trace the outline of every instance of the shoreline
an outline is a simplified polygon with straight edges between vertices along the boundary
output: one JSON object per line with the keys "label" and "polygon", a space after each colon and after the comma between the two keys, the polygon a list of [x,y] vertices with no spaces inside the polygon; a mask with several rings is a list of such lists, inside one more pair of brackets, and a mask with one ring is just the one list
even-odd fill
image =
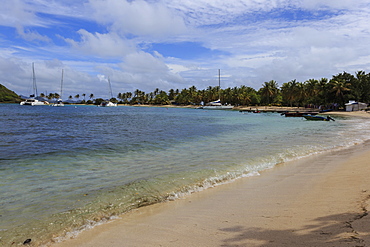
{"label": "shoreline", "polygon": [[370,155],[370,141],[346,149],[312,156],[298,160],[281,164],[263,172],[258,176],[244,178],[176,200],[136,209],[111,222],[80,233],[76,238],[51,245],[55,247],[76,246],[82,247],[103,246],[111,247],[126,246],[365,246],[370,243],[370,218],[368,214],[370,201],[370,172],[367,166]]}
{"label": "shoreline", "polygon": [[[237,106],[230,110],[235,111],[246,111],[250,110],[252,111],[259,110],[262,112],[282,112],[289,111],[293,112],[296,111],[319,112],[319,110],[317,109],[301,107],[270,106]],[[337,111],[321,112],[318,114],[323,115],[337,115],[357,117],[369,117],[370,119],[370,115],[369,112],[362,110],[360,111],[353,111],[349,112],[345,111]],[[181,106],[175,105],[148,105],[144,104],[142,105],[129,105],[129,106],[138,107],[149,107],[172,108],[188,108],[195,109],[200,106],[188,105]],[[128,106],[128,105],[123,104],[119,104],[119,106]]]}
{"label": "shoreline", "polygon": [[[247,111],[251,110],[252,111],[259,110],[262,112],[279,112],[292,111],[290,112],[298,111],[319,112],[319,110],[315,108],[296,107],[278,106],[235,106],[231,111]],[[366,117],[370,117],[370,112],[363,110],[360,111],[354,111],[350,112],[344,111],[337,111],[321,112],[318,114],[325,115],[342,115],[347,116]],[[124,104],[118,104],[118,106],[122,106],[143,107],[148,107],[171,108],[186,108],[195,109],[199,107],[199,105],[162,105],[138,104],[134,105]],[[92,104],[66,104],[73,106],[97,106]],[[10,103],[0,102],[0,104],[18,104],[16,103]]]}

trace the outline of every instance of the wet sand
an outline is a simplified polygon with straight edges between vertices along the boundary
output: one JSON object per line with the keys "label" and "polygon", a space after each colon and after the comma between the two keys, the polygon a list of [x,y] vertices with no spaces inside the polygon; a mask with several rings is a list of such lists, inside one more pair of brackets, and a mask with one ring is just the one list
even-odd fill
{"label": "wet sand", "polygon": [[[54,247],[79,246],[87,247],[98,246],[238,246],[370,246],[370,217],[368,213],[370,206],[370,142],[347,149],[319,155],[280,165],[272,169],[262,172],[260,176],[245,178],[198,193],[193,194],[182,199],[141,208],[121,216],[120,219],[98,226],[62,243],[53,244]],[[362,112],[331,112],[330,115],[343,115],[370,118],[370,113]]]}
{"label": "wet sand", "polygon": [[370,246],[370,218],[368,214],[370,199],[370,142],[347,149],[314,156],[279,165],[254,177],[245,178],[198,193],[190,195],[183,199],[140,208],[124,215],[119,219],[84,232],[75,238],[53,245],[54,247],[93,246],[105,247],[126,246],[260,246],[268,247],[277,246]]}

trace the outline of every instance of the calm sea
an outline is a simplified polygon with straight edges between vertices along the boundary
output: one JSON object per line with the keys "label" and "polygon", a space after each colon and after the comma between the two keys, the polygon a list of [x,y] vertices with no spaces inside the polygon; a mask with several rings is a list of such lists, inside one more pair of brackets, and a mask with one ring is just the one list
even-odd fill
{"label": "calm sea", "polygon": [[321,122],[307,121],[301,118],[286,118],[277,113],[244,114],[237,111],[210,111],[180,108],[158,108],[121,106],[109,108],[89,106],[75,106],[55,107],[0,104],[0,246],[21,246],[26,239],[31,239],[35,246],[58,240],[105,221],[135,208],[181,197],[185,194],[203,190],[241,177],[258,175],[259,171],[271,168],[279,163],[326,151],[347,147],[370,139],[370,130],[367,119],[336,118],[336,122]]}

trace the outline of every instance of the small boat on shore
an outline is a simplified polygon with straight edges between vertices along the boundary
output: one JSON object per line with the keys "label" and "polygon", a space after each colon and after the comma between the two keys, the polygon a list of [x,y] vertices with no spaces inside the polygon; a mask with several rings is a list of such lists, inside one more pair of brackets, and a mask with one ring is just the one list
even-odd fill
{"label": "small boat on shore", "polygon": [[335,121],[334,119],[329,116],[325,117],[321,116],[309,115],[303,115],[303,116],[306,120],[319,121]]}

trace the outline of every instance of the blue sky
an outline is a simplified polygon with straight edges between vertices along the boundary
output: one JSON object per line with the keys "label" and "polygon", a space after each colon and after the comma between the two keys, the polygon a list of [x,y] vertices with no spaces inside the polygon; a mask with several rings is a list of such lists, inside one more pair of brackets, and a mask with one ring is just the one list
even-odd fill
{"label": "blue sky", "polygon": [[344,71],[353,74],[358,71],[370,72],[370,2],[366,0],[296,0],[141,0],[2,0],[0,11],[0,83],[19,94],[29,95],[32,81],[32,62],[35,66],[38,91],[45,93],[60,93],[61,70],[64,70],[63,98],[85,93],[105,98],[109,96],[108,76],[111,82],[114,95],[138,89],[149,93],[156,88],[163,90],[188,88],[193,85],[200,89],[218,85],[218,68],[221,72],[223,88],[244,85],[259,89],[265,81],[275,80],[280,85],[294,79],[301,82],[311,79],[329,78]]}

